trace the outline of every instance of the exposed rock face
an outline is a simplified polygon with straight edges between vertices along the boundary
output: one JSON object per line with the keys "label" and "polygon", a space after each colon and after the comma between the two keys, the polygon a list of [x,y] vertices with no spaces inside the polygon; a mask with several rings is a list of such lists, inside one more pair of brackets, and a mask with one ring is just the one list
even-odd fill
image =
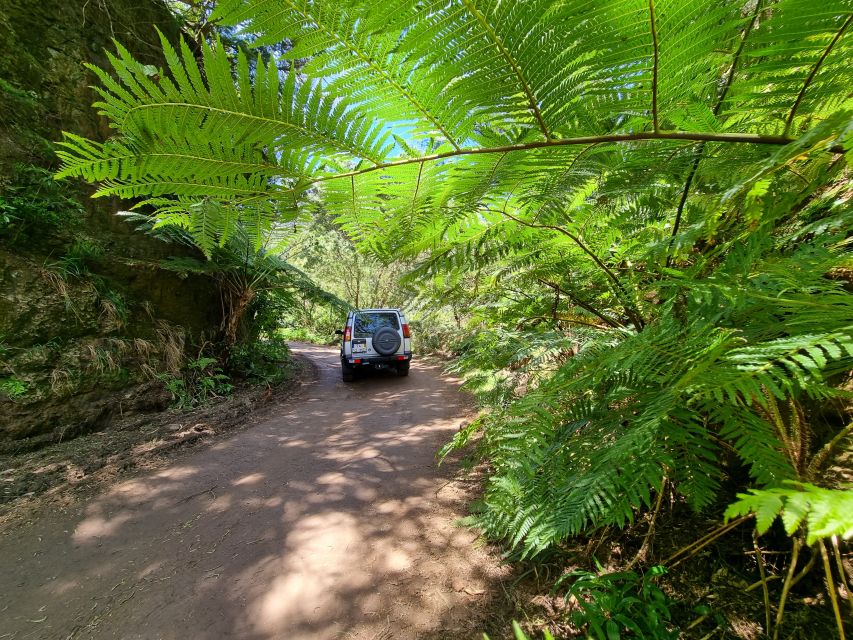
{"label": "exposed rock face", "polygon": [[84,61],[107,67],[107,52],[114,37],[146,64],[162,65],[156,26],[171,40],[178,39],[178,27],[168,10],[158,0],[0,0],[0,349],[0,447],[30,446],[109,426],[112,416],[165,407],[168,398],[154,374],[176,368],[189,346],[218,331],[222,313],[216,284],[202,277],[183,278],[159,267],[158,259],[189,252],[143,236],[114,214],[131,203],[88,199],[88,186],[52,182],[56,160],[51,142],[60,139],[63,130],[104,140],[110,130],[90,106],[97,98],[89,86],[96,82],[83,65]]}

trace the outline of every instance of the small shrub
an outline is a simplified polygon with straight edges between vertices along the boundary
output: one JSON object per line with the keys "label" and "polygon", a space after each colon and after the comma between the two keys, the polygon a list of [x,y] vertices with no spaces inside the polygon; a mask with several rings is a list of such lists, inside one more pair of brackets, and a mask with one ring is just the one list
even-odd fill
{"label": "small shrub", "polygon": [[566,593],[566,598],[574,597],[579,608],[570,616],[574,625],[587,628],[587,637],[599,640],[617,640],[621,638],[644,638],[650,640],[674,640],[680,633],[671,623],[670,607],[673,603],[653,581],[667,571],[663,566],[654,566],[642,578],[632,571],[609,573],[599,573],[584,571],[576,571],[566,575],[557,582],[555,589],[567,580],[574,580]]}
{"label": "small shrub", "polygon": [[290,340],[324,345],[329,344],[334,336],[331,332],[329,335],[321,335],[309,328],[301,327],[284,327],[277,330],[276,335],[284,341]]}
{"label": "small shrub", "polygon": [[232,350],[229,360],[229,370],[239,376],[256,382],[277,383],[289,377],[292,369],[288,366],[291,361],[290,350],[285,340],[282,336],[275,334],[266,339],[259,339],[235,346]]}
{"label": "small shrub", "polygon": [[76,190],[66,184],[55,181],[51,170],[33,165],[18,164],[8,184],[3,186],[3,193],[0,197],[0,236],[6,236],[13,245],[19,238],[26,236],[32,231],[42,234],[46,230],[51,230],[78,220],[84,210],[77,196]]}
{"label": "small shrub", "polygon": [[228,376],[223,373],[221,367],[216,366],[218,362],[215,358],[205,357],[200,357],[194,360],[189,361],[179,377],[168,373],[158,376],[172,396],[173,406],[178,408],[187,409],[204,404],[211,399],[230,394],[234,388]]}
{"label": "small shrub", "polygon": [[27,384],[23,381],[14,377],[0,379],[0,393],[4,394],[11,400],[16,400],[22,397],[28,390]]}

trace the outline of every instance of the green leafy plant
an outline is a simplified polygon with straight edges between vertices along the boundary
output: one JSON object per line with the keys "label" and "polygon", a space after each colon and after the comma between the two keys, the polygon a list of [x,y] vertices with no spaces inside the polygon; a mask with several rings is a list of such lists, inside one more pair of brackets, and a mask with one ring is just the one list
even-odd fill
{"label": "green leafy plant", "polygon": [[274,384],[281,382],[292,375],[292,364],[290,350],[285,340],[274,333],[270,338],[262,338],[237,345],[230,353],[229,370],[253,381]]}
{"label": "green leafy plant", "polygon": [[0,392],[6,395],[11,400],[17,400],[26,394],[29,388],[26,382],[15,377],[10,377],[6,378],[0,379]]}
{"label": "green leafy plant", "polygon": [[169,374],[160,374],[160,379],[172,396],[174,406],[178,408],[187,409],[204,404],[213,398],[218,398],[231,393],[233,389],[229,376],[225,375],[215,358],[201,356],[186,363],[185,367],[180,376]]}
{"label": "green leafy plant", "polygon": [[642,638],[658,640],[673,640],[679,636],[679,630],[672,625],[670,608],[673,603],[653,581],[667,571],[662,566],[654,566],[642,577],[631,571],[609,573],[603,572],[575,571],[561,578],[555,588],[568,581],[572,581],[566,593],[566,598],[574,598],[578,608],[571,616],[574,625],[587,629],[587,637],[599,640],[617,640],[621,638]]}
{"label": "green leafy plant", "polygon": [[741,515],[752,514],[756,515],[756,529],[759,535],[764,534],[777,518],[780,518],[788,535],[792,536],[802,527],[806,533],[806,544],[811,545],[820,540],[836,536],[847,540],[853,536],[853,488],[849,487],[842,489],[825,489],[810,484],[787,481],[785,486],[766,489],[752,489],[748,494],[738,494],[738,500],[728,507],[725,514],[727,520]]}
{"label": "green leafy plant", "polygon": [[[631,150],[630,172],[649,171],[658,161],[653,149],[667,149],[687,192],[709,172],[737,163],[745,167],[836,111],[844,91],[845,1],[809,10],[790,0],[771,12],[761,2],[745,17],[741,2],[720,2],[706,12],[683,0],[659,16],[652,6],[624,0],[599,6],[592,17],[583,5],[528,2],[507,13],[499,4],[427,7],[415,2],[401,2],[394,21],[369,1],[299,3],[272,11],[263,0],[220,1],[212,18],[258,35],[255,45],[295,41],[286,59],[313,58],[297,75],[294,65],[283,79],[274,58],[253,65],[241,50],[234,66],[221,42],[206,43],[199,58],[183,43],[177,51],[163,39],[167,68],[155,78],[121,46],[111,62],[118,80],[93,67],[102,83],[100,107],[119,133],[105,145],[69,135],[63,145],[61,174],[102,182],[97,196],[147,197],[164,222],[194,229],[205,251],[222,241],[238,221],[247,227],[256,247],[264,245],[264,231],[293,219],[308,202],[311,184],[322,191],[325,207],[342,216],[353,237],[379,247],[375,234],[408,225],[417,234],[390,234],[381,241],[431,246],[430,234],[446,234],[454,218],[467,228],[478,214],[494,222],[506,216],[534,225],[550,225],[551,210],[543,221],[528,219],[527,212],[573,204],[573,199],[601,189],[599,180],[583,169]],[[678,236],[687,202],[670,215],[673,249],[689,248]],[[803,46],[790,44],[804,23],[812,35]],[[614,293],[629,312],[634,302],[614,283]],[[619,276],[596,255],[611,281]],[[449,38],[437,48],[433,31]],[[526,43],[548,43],[534,52]],[[572,237],[586,245],[578,234],[560,225]],[[569,61],[584,59],[580,72]],[[703,153],[709,145],[723,153]],[[506,77],[505,86],[488,80]]]}
{"label": "green leafy plant", "polygon": [[203,357],[187,362],[187,370],[191,372],[190,381],[190,386],[194,386],[198,388],[198,395],[203,401],[210,397],[215,397],[228,394],[233,390],[233,386],[228,382],[229,378],[222,373],[222,368],[214,366],[218,361],[213,358],[207,358]]}
{"label": "green leafy plant", "polygon": [[189,408],[193,406],[194,402],[194,398],[187,390],[186,384],[183,378],[170,374],[160,374],[158,377],[163,383],[167,391],[171,394],[173,406],[180,408]]}
{"label": "green leafy plant", "polygon": [[7,238],[13,244],[33,233],[43,234],[47,231],[78,222],[84,210],[76,190],[68,185],[56,182],[50,169],[33,165],[19,164],[14,167],[14,172],[8,184],[4,184],[0,193],[0,237]]}
{"label": "green leafy plant", "polygon": [[[835,617],[839,636],[844,639],[844,627],[835,585],[837,571],[841,584],[849,585],[849,577],[842,561],[837,538],[847,540],[853,537],[853,490],[849,487],[838,489],[824,489],[808,483],[788,481],[784,486],[765,489],[752,489],[748,494],[738,494],[738,500],[729,506],[725,514],[727,520],[738,516],[754,514],[757,535],[765,534],[777,519],[781,520],[787,535],[794,537],[792,556],[783,585],[774,625],[770,624],[771,614],[768,603],[767,618],[768,633],[773,625],[773,638],[778,637],[782,622],[788,593],[794,581],[801,546],[800,537],[805,537],[805,545],[815,547],[822,558],[828,593]],[[830,555],[834,555],[835,567],[833,571]],[[830,544],[831,552],[827,549],[827,540]]]}

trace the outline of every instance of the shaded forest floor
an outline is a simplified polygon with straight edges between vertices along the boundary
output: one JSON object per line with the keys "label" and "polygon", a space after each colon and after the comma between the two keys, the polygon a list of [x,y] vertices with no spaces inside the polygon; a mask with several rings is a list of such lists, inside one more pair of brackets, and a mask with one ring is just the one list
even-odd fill
{"label": "shaded forest floor", "polygon": [[[680,640],[766,640],[772,636],[764,633],[765,611],[759,571],[752,548],[751,523],[747,523],[671,569],[656,582],[670,600],[669,609]],[[608,573],[621,571],[643,543],[643,526],[632,531],[610,531],[593,538],[580,538],[566,544],[549,558],[537,561],[513,563],[513,575],[493,594],[496,619],[488,627],[492,640],[512,638],[505,632],[513,619],[519,620],[531,640],[542,640],[541,630],[548,627],[560,639],[587,638],[586,634],[571,622],[572,614],[580,609],[573,596],[566,597],[564,588],[554,593],[553,585],[561,575],[576,570],[591,570],[597,559]],[[835,622],[827,599],[822,572],[817,567],[790,592],[779,638],[787,640],[830,640],[837,637]],[[656,547],[661,556],[646,558],[651,565],[719,525],[719,520],[682,513],[658,524]],[[769,553],[765,558],[772,612],[774,617],[790,553]],[[842,600],[846,629],[853,623],[849,603]],[[647,571],[649,563],[633,568],[640,575]]]}

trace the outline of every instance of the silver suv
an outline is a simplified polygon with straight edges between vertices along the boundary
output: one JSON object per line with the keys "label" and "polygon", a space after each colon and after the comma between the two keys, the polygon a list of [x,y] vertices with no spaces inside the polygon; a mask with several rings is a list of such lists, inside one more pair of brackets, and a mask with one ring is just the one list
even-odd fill
{"label": "silver suv", "polygon": [[398,309],[364,309],[352,311],[348,314],[344,330],[336,330],[335,334],[343,336],[340,353],[343,381],[352,381],[357,371],[369,368],[378,369],[395,369],[400,376],[408,376],[412,356],[409,326],[405,315]]}

